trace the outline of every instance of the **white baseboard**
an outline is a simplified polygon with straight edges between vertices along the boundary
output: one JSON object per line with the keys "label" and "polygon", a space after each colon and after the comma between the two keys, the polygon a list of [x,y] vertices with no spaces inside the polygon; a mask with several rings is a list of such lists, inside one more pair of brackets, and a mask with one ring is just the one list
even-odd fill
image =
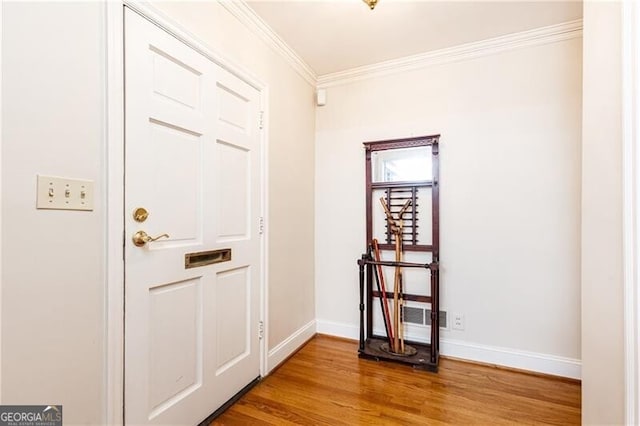
{"label": "white baseboard", "polygon": [[267,361],[267,374],[284,361],[310,339],[316,334],[316,321],[314,319],[296,331],[291,335],[268,352]]}
{"label": "white baseboard", "polygon": [[[440,354],[460,359],[485,363],[535,372],[576,379],[581,379],[581,361],[576,359],[525,351],[441,338],[440,345]],[[316,328],[318,333],[353,339],[359,339],[359,328],[354,325],[321,320],[317,320]],[[417,337],[413,333],[409,333],[407,339],[417,341],[425,341]],[[380,334],[384,334],[383,330],[375,330]]]}
{"label": "white baseboard", "polygon": [[581,380],[581,361],[577,359],[524,351],[465,342],[447,339],[441,339],[440,350],[441,355],[507,367]]}
{"label": "white baseboard", "polygon": [[359,338],[359,327],[357,326],[344,323],[340,323],[324,320],[319,320],[319,318],[316,322],[316,327],[317,333],[340,337],[353,339],[358,340]]}

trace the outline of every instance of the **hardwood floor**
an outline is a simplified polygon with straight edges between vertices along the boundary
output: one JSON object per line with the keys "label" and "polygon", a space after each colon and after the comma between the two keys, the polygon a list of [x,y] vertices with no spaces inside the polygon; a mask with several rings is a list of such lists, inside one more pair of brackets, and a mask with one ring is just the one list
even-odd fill
{"label": "hardwood floor", "polygon": [[320,335],[313,339],[296,354],[215,420],[211,425],[356,425],[393,424],[400,425],[477,424],[489,425],[510,424],[555,424],[559,425],[580,424],[581,406],[581,388],[579,382],[534,375],[441,358],[438,374],[416,370],[401,364],[364,360],[357,358],[357,343]]}

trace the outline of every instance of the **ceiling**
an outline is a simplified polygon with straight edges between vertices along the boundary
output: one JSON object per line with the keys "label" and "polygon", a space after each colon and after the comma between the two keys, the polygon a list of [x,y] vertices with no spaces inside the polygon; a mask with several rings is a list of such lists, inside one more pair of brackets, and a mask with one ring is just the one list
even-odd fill
{"label": "ceiling", "polygon": [[570,21],[582,18],[582,1],[576,1],[432,1],[380,0],[373,12],[360,0],[305,0],[257,1],[246,2],[313,70],[319,76],[385,61],[512,33]]}

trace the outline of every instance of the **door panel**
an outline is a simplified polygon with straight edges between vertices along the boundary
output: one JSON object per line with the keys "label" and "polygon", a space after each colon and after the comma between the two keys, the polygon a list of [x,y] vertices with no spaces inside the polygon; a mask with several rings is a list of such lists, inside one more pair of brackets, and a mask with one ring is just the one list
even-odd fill
{"label": "door panel", "polygon": [[[149,370],[150,384],[149,407],[153,415],[154,411],[162,412],[161,406],[183,399],[202,386],[202,284],[200,278],[158,286],[150,289],[149,338]],[[174,348],[181,348],[175,352]]]}
{"label": "door panel", "polygon": [[[129,424],[197,424],[258,376],[260,355],[258,334],[261,264],[258,226],[260,210],[260,136],[258,126],[259,92],[134,12],[125,8],[125,275],[125,421]],[[185,268],[185,254],[219,249],[231,249],[231,261],[192,268]],[[138,230],[160,239],[136,247],[131,238]],[[150,213],[144,222],[136,222],[131,212],[142,206]]]}
{"label": "door panel", "polygon": [[221,141],[217,141],[217,150],[221,159],[218,176],[218,180],[226,182],[220,189],[220,198],[226,200],[232,200],[234,202],[220,203],[218,207],[219,217],[219,228],[218,241],[222,242],[231,239],[245,239],[250,238],[251,194],[251,152],[242,147],[226,143]]}
{"label": "door panel", "polygon": [[218,334],[217,345],[217,366],[216,375],[220,374],[249,355],[250,345],[250,337],[251,328],[249,323],[250,319],[250,272],[247,267],[219,273],[217,277],[217,287],[218,295],[216,307],[217,318],[218,322],[224,325]]}
{"label": "door panel", "polygon": [[152,52],[153,70],[153,89],[156,94],[195,110],[200,108],[201,77],[202,73],[177,59],[170,56],[167,52],[160,50],[153,46],[148,49]]}
{"label": "door panel", "polygon": [[249,99],[244,98],[241,94],[235,92],[230,88],[221,84],[218,84],[220,100],[220,120],[229,125],[237,127],[240,131],[245,131],[250,128],[251,117],[249,116],[250,110],[248,107]]}
{"label": "door panel", "polygon": [[[141,202],[143,206],[153,213],[148,222],[156,228],[150,228],[149,232],[161,234],[163,229],[172,229],[171,235],[166,241],[202,241],[201,209],[202,205],[202,154],[203,136],[154,120],[149,120],[149,140],[146,158],[160,167],[151,167],[147,169],[152,175],[145,182]],[[179,173],[171,172],[179,169]]]}

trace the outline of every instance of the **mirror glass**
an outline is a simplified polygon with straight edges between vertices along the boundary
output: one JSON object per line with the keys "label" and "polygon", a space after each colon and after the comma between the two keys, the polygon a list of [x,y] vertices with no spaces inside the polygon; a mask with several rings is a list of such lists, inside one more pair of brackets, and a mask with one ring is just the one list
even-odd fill
{"label": "mirror glass", "polygon": [[373,151],[371,155],[372,173],[372,182],[397,182],[420,181],[431,181],[433,176],[432,169],[431,146],[394,149],[379,151]]}

